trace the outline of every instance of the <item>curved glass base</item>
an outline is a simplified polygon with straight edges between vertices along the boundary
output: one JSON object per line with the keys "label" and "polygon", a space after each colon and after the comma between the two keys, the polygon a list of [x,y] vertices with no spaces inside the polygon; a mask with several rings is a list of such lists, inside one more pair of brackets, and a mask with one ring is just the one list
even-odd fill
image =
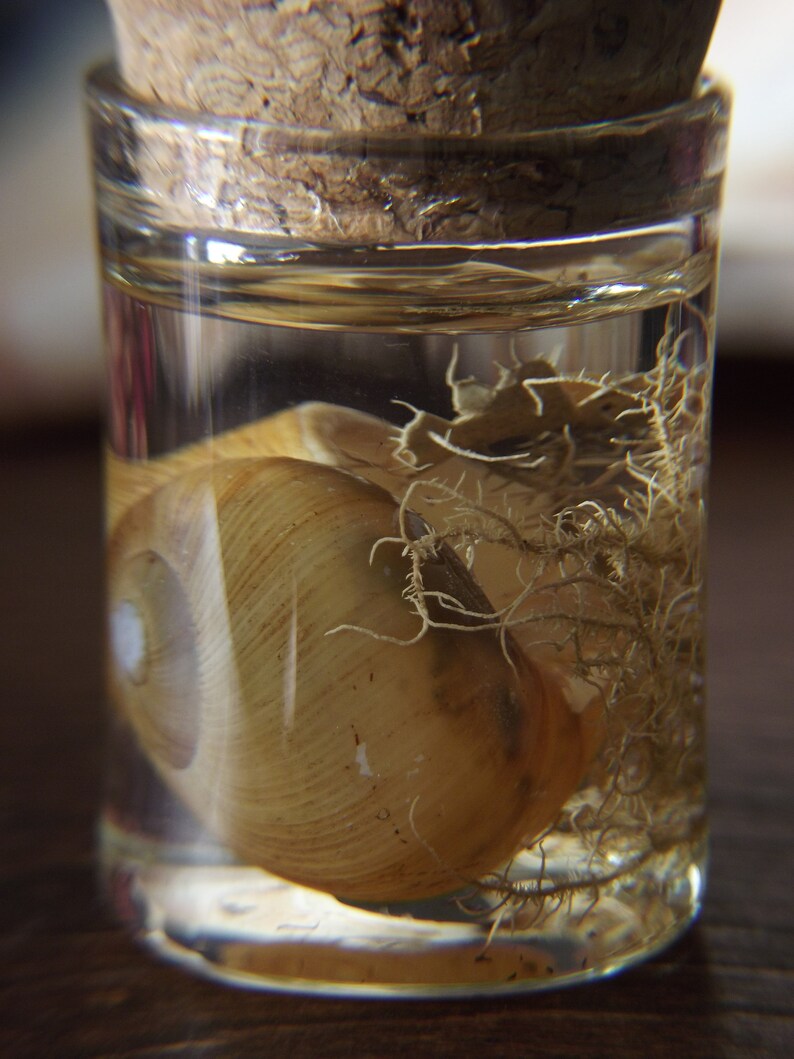
{"label": "curved glass base", "polygon": [[704,880],[703,857],[694,858],[689,847],[685,864],[680,850],[656,856],[640,870],[574,893],[552,903],[521,902],[473,915],[470,895],[440,900],[398,908],[355,906],[281,880],[259,869],[227,863],[169,863],[134,844],[106,830],[103,869],[111,902],[136,935],[159,955],[201,975],[241,987],[336,996],[378,997],[457,997],[545,990],[608,976],[659,952],[682,934],[699,913]]}

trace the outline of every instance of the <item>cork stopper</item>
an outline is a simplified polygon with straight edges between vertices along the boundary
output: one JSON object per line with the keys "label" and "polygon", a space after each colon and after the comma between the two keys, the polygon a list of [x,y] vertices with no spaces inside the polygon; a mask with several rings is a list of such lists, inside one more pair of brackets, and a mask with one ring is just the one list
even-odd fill
{"label": "cork stopper", "polygon": [[[465,0],[281,0],[255,4],[239,0],[108,0],[115,26],[120,73],[128,93],[142,101],[190,112],[228,116],[271,125],[351,133],[391,133],[418,137],[510,134],[608,120],[655,110],[691,96],[719,9],[719,0],[644,0]],[[307,178],[297,159],[282,158],[275,173],[242,138],[235,157],[227,152],[219,179],[238,184],[238,212],[232,223],[250,230],[271,231],[274,217],[295,215],[295,181],[305,188]],[[422,237],[418,220],[383,218],[370,211],[344,235],[367,241]],[[341,231],[334,195],[324,171],[311,176],[318,239]],[[272,181],[281,181],[285,200],[275,212],[250,205],[279,194]]]}

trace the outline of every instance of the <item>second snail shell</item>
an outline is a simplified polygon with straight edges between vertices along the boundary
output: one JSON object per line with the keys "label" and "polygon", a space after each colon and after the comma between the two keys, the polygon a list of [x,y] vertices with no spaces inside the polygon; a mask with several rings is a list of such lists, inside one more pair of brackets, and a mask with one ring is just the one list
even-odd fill
{"label": "second snail shell", "polygon": [[[341,470],[286,458],[224,460],[183,472],[137,501],[118,520],[109,549],[112,693],[162,777],[205,825],[237,856],[294,881],[358,901],[404,900],[450,891],[504,865],[522,844],[549,825],[580,780],[584,763],[579,730],[554,677],[518,651],[511,639],[444,607],[445,599],[466,611],[487,612],[489,602],[452,551],[442,545],[423,567],[424,589],[437,618],[426,631],[404,594],[410,563],[400,542],[380,543],[396,536],[398,506],[388,493]],[[428,529],[418,516],[413,516],[417,536]]]}

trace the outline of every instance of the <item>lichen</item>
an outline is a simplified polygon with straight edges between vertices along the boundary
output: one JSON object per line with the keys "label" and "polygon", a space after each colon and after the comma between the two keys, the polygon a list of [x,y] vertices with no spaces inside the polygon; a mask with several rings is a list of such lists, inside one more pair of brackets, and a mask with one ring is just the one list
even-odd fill
{"label": "lichen", "polygon": [[[541,916],[575,896],[585,909],[598,899],[599,888],[660,852],[698,839],[703,823],[695,811],[702,782],[701,693],[704,496],[710,369],[681,363],[685,339],[671,313],[652,370],[620,378],[561,375],[545,360],[499,366],[495,385],[456,378],[457,358],[453,356],[447,375],[455,416],[450,421],[418,409],[394,439],[394,457],[403,474],[397,534],[374,545],[399,544],[411,564],[403,598],[419,619],[415,643],[433,627],[468,631],[495,626],[529,655],[552,661],[569,680],[587,688],[598,705],[603,732],[582,786],[544,836],[527,836],[527,851],[537,862],[533,879],[522,878],[511,867],[477,883],[477,891],[497,895],[487,914],[492,924],[525,916],[529,905]],[[484,589],[493,609],[472,612],[461,601],[425,589],[423,569],[443,545],[453,548]],[[553,835],[575,835],[589,855],[591,870],[586,876],[549,878],[543,844]],[[687,312],[708,348],[712,340],[708,323],[693,304]],[[347,626],[348,630],[383,639],[376,629]]]}

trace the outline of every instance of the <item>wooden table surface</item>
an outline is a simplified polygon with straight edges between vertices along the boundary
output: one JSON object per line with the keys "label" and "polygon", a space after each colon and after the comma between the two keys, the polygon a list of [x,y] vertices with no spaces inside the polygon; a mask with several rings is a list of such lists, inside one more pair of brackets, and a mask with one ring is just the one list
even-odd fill
{"label": "wooden table surface", "polygon": [[794,519],[794,363],[726,360],[718,366],[712,500],[710,587],[710,718],[712,865],[703,916],[687,936],[660,957],[608,981],[530,997],[473,1001],[345,1001],[244,992],[204,981],[158,962],[126,937],[96,897],[93,828],[101,781],[102,733],[100,508],[98,431],[94,425],[0,435],[0,965],[0,1056],[349,1056],[664,1057],[794,1057],[794,781],[794,566],[790,554]]}

